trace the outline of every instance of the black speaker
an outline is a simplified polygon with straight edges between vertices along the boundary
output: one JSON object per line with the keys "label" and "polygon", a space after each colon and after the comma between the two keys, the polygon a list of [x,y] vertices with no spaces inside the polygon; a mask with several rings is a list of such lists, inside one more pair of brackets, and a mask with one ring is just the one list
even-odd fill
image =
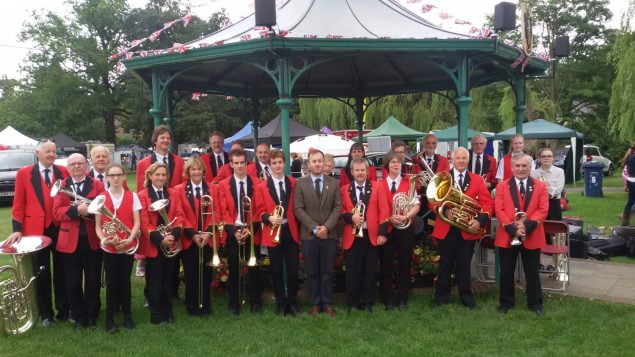
{"label": "black speaker", "polygon": [[257,26],[270,27],[276,25],[276,0],[255,0],[255,25]]}
{"label": "black speaker", "polygon": [[569,37],[567,36],[560,36],[555,39],[554,49],[554,53],[555,57],[568,57],[570,53],[570,46]]}
{"label": "black speaker", "polygon": [[494,30],[498,32],[499,31],[505,31],[514,30],[516,27],[516,5],[512,3],[506,2],[502,2],[495,5],[494,24]]}

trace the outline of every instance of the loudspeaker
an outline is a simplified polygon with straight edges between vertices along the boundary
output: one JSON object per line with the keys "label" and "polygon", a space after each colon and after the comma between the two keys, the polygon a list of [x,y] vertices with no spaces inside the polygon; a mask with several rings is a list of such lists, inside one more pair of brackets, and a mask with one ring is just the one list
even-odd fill
{"label": "loudspeaker", "polygon": [[568,57],[570,53],[570,46],[569,37],[567,36],[560,36],[562,37],[557,37],[555,40],[554,49],[554,53],[555,57]]}
{"label": "loudspeaker", "polygon": [[276,0],[255,0],[255,25],[257,26],[270,27],[276,25]]}
{"label": "loudspeaker", "polygon": [[494,25],[494,30],[498,32],[499,31],[503,31],[514,30],[516,27],[516,5],[512,3],[506,2],[501,2],[495,6]]}

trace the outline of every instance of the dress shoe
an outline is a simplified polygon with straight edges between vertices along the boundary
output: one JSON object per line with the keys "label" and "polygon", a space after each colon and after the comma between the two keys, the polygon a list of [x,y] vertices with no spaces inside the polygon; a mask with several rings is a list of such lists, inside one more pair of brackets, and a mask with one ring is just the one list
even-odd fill
{"label": "dress shoe", "polygon": [[330,317],[335,317],[336,315],[336,314],[335,310],[331,307],[328,307],[324,309],[324,312]]}
{"label": "dress shoe", "polygon": [[71,317],[69,313],[58,313],[55,318],[59,321],[67,321],[71,320]]}
{"label": "dress shoe", "polygon": [[261,304],[257,303],[251,305],[251,313],[256,314],[262,313],[262,308]]}
{"label": "dress shoe", "polygon": [[309,314],[309,315],[314,317],[319,315],[320,311],[320,308],[318,306],[314,306],[310,309]]}
{"label": "dress shoe", "polygon": [[130,315],[124,315],[124,317],[123,326],[127,329],[134,329],[135,327],[135,325]]}
{"label": "dress shoe", "polygon": [[511,308],[507,306],[499,306],[497,309],[498,312],[504,314],[506,314]]}
{"label": "dress shoe", "polygon": [[538,316],[543,316],[544,314],[544,312],[542,308],[540,307],[536,308],[533,309],[533,310],[537,317]]}
{"label": "dress shoe", "polygon": [[462,305],[466,307],[471,310],[476,310],[478,308],[476,302],[472,300],[470,301],[462,301]]}
{"label": "dress shoe", "polygon": [[237,316],[239,315],[239,310],[238,306],[230,306],[229,309],[230,314]]}
{"label": "dress shoe", "polygon": [[107,323],[106,321],[106,326],[105,328],[108,333],[116,333],[118,330],[118,328],[114,321],[112,319],[108,319]]}
{"label": "dress shoe", "polygon": [[46,318],[42,319],[42,326],[45,327],[50,327],[54,324],[54,320],[51,318]]}
{"label": "dress shoe", "polygon": [[298,315],[299,314],[299,310],[297,306],[298,305],[292,304],[287,307],[287,314],[288,314],[294,317]]}
{"label": "dress shoe", "polygon": [[276,308],[276,315],[283,316],[285,316],[287,312],[287,310],[286,306],[282,305],[283,304],[278,304]]}

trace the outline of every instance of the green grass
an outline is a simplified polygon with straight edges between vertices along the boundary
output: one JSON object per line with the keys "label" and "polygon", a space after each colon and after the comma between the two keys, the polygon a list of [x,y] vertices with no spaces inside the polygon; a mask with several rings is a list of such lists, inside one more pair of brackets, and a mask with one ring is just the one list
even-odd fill
{"label": "green grass", "polygon": [[623,192],[614,193],[612,192],[604,192],[604,196],[596,198],[588,197],[584,196],[580,193],[571,193],[567,195],[571,209],[562,213],[566,216],[577,216],[584,220],[586,225],[592,225],[597,227],[611,225],[609,226],[619,225],[620,223],[618,216],[622,211],[627,199],[627,193]]}

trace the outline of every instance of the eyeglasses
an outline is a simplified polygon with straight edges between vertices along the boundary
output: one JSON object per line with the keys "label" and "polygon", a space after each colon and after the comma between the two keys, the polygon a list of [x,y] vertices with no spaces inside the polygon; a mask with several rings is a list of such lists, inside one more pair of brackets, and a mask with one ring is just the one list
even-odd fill
{"label": "eyeglasses", "polygon": [[555,156],[551,155],[541,155],[540,158],[552,158]]}
{"label": "eyeglasses", "polygon": [[121,178],[125,176],[126,175],[122,173],[120,174],[111,174],[105,175],[109,178]]}
{"label": "eyeglasses", "polygon": [[86,164],[85,162],[80,162],[82,163],[68,163],[67,166],[72,167],[80,167]]}

